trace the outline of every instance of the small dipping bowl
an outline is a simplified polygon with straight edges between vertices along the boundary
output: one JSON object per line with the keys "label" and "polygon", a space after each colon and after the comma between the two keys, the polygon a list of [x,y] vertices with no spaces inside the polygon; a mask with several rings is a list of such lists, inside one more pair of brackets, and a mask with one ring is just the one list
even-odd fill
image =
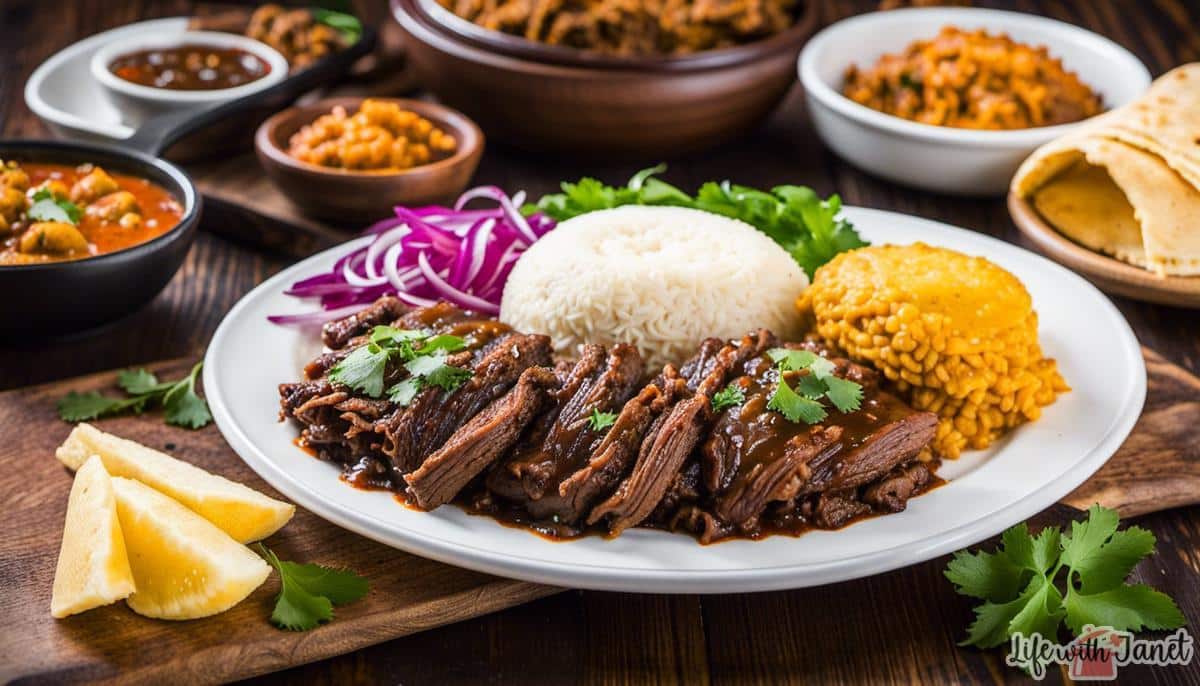
{"label": "small dipping bowl", "polygon": [[265,121],[256,131],[255,146],[262,167],[277,188],[306,214],[342,224],[376,220],[390,216],[395,205],[423,205],[453,201],[466,187],[478,166],[484,148],[484,135],[477,125],[463,114],[439,104],[409,99],[371,98],[396,104],[425,118],[454,137],[457,145],[454,153],[447,158],[399,171],[350,170],[316,165],[298,160],[287,152],[291,137],[302,128],[339,105],[352,115],[366,98],[344,97],[326,99],[284,110]]}
{"label": "small dipping bowl", "polygon": [[[183,110],[192,110],[229,101],[263,91],[279,83],[289,76],[289,63],[280,53],[264,43],[241,35],[206,31],[186,31],[161,35],[145,33],[118,38],[98,49],[91,58],[89,70],[104,94],[121,113],[126,124],[136,127],[152,117]],[[153,87],[130,82],[111,72],[110,65],[120,57],[145,50],[174,48],[186,45],[195,45],[214,48],[243,50],[262,59],[269,67],[268,72],[256,80],[234,87],[206,90],[183,90]]]}
{"label": "small dipping bowl", "polygon": [[1131,52],[1105,37],[1066,23],[1034,15],[985,9],[936,7],[892,10],[856,16],[834,23],[812,38],[800,55],[798,67],[811,117],[819,136],[834,152],[859,168],[893,182],[932,191],[963,195],[1004,195],[1019,164],[1038,147],[1061,136],[1087,121],[1016,130],[979,130],[929,125],[880,112],[855,102],[841,93],[845,71],[852,63],[868,69],[885,53],[900,53],[913,41],[934,38],[943,26],[1008,34],[1015,42],[1047,47],[1052,58],[1061,58],[1064,67],[1102,96],[1104,107],[1111,110],[1135,99],[1150,85],[1150,72]]}

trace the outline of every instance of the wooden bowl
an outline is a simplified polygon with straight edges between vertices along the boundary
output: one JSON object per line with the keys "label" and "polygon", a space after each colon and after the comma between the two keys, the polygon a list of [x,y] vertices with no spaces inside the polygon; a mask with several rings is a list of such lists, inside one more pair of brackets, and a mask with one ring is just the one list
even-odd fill
{"label": "wooden bowl", "polygon": [[1090,250],[1070,240],[1045,221],[1030,202],[1010,192],[1008,196],[1008,207],[1013,220],[1020,231],[1034,242],[1040,251],[1052,259],[1082,274],[1104,291],[1142,301],[1188,308],[1200,308],[1200,277],[1162,276],[1127,263]]}
{"label": "wooden bowl", "polygon": [[259,160],[266,174],[285,196],[306,214],[343,224],[375,220],[391,215],[391,208],[396,205],[424,205],[450,202],[464,190],[475,172],[484,149],[484,135],[477,125],[463,114],[434,103],[409,99],[381,98],[425,117],[454,136],[458,147],[452,157],[398,172],[379,172],[336,169],[299,161],[286,152],[290,138],[303,126],[340,105],[350,112],[357,111],[364,97],[342,97],[326,99],[282,111],[265,121],[256,131],[255,146]]}
{"label": "wooden bowl", "polygon": [[651,58],[618,58],[536,43],[471,27],[430,0],[392,0],[393,13],[405,37],[406,55],[420,82],[446,102],[477,120],[490,137],[527,150],[573,154],[594,158],[635,158],[644,162],[712,146],[733,138],[754,127],[772,111],[796,79],[796,62],[801,46],[816,26],[817,12],[810,1],[791,29],[770,38],[742,46],[677,57]]}

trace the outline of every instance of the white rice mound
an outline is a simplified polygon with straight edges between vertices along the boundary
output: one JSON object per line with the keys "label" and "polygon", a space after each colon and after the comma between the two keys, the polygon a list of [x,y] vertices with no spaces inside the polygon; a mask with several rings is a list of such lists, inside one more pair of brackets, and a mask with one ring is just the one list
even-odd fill
{"label": "white rice mound", "polygon": [[794,339],[800,332],[794,301],[808,285],[808,278],[787,252],[748,223],[699,210],[669,207],[629,206],[592,212],[563,222],[525,251],[511,273],[502,298],[500,319],[518,330],[549,334],[559,355],[574,357],[581,343],[632,343],[639,349],[651,369],[688,359],[705,337],[738,338],[757,327],[766,327],[784,339]]}

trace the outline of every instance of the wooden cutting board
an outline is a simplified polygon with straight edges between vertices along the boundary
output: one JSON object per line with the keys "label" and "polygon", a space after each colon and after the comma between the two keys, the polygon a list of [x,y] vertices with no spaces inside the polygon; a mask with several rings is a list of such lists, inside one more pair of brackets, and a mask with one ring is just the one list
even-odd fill
{"label": "wooden cutting board", "polygon": [[[0,450],[0,490],[4,504],[0,535],[0,603],[4,629],[0,631],[0,682],[28,679],[55,681],[209,683],[238,679],[318,660],[433,627],[467,619],[554,593],[561,589],[496,578],[414,557],[342,530],[299,508],[293,522],[265,543],[286,559],[347,567],[369,578],[372,590],[364,600],[338,609],[335,621],[304,634],[279,631],[267,622],[279,582],[274,576],[244,602],[223,615],[179,623],[139,618],[121,603],[58,621],[49,616],[50,593],[71,477],[52,455],[72,427],[56,418],[53,403],[70,390],[112,389],[114,373],[104,373],[0,394],[0,426],[5,428]],[[1200,502],[1200,379],[1144,349],[1149,373],[1149,392],[1143,416],[1122,448],[1099,473],[1062,502],[1081,509],[1097,501],[1128,516]],[[157,414],[98,422],[104,430],[139,441],[277,496],[232,452],[213,425],[196,432],[165,426]],[[179,360],[152,366],[164,376],[182,375],[193,360]]]}

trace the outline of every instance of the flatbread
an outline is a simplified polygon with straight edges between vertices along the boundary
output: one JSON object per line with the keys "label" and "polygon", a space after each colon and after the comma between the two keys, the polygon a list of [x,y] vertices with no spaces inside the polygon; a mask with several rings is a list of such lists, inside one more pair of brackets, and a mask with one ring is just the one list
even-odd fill
{"label": "flatbread", "polygon": [[1194,187],[1200,189],[1200,63],[1193,63],[1176,68],[1157,79],[1143,96],[1128,106],[1114,111],[1114,115],[1097,121],[1096,133],[1121,141],[1160,157]]}
{"label": "flatbread", "polygon": [[1115,184],[1105,168],[1095,166],[1079,158],[1067,171],[1053,178],[1034,194],[1033,203],[1038,213],[1064,235],[1087,248],[1145,268],[1147,264],[1141,229],[1135,216],[1133,208],[1120,188]]}
{"label": "flatbread", "polygon": [[1022,164],[1012,182],[1013,193],[1031,200],[1040,214],[1066,236],[1089,248],[1164,275],[1200,276],[1200,62],[1179,68],[1159,78],[1149,91],[1135,102],[1095,118],[1079,129],[1039,148]]}

